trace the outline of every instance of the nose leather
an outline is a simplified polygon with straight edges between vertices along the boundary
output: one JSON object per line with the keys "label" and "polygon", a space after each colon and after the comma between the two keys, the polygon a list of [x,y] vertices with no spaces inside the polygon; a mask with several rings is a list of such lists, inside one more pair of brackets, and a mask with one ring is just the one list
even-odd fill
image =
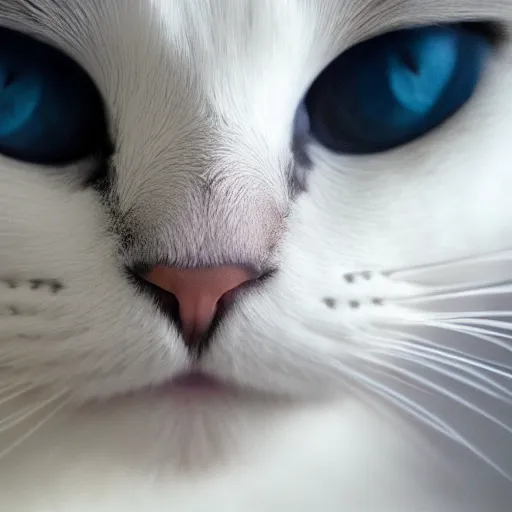
{"label": "nose leather", "polygon": [[187,343],[192,343],[202,334],[208,330],[215,316],[220,299],[226,294],[248,281],[252,280],[256,277],[248,270],[242,267],[234,266],[228,266],[209,268],[197,268],[189,269],[161,266],[154,267],[145,277],[147,281],[174,295],[178,301],[181,324]]}

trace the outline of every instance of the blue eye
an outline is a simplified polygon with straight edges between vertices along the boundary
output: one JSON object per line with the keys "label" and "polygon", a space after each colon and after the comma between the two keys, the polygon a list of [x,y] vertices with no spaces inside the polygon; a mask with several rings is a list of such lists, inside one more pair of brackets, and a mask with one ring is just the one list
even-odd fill
{"label": "blue eye", "polygon": [[101,142],[105,139],[106,133],[102,100],[91,79],[75,62],[53,47],[10,29],[0,28],[0,153],[12,158],[39,164],[67,164],[94,153]]}
{"label": "blue eye", "polygon": [[472,97],[491,47],[491,43],[487,37],[462,25],[449,26],[435,26],[396,31],[361,43],[348,50],[327,67],[310,88],[305,101],[312,135],[323,145],[336,152],[352,154],[368,154],[384,151],[407,143],[423,135],[439,125],[463,106]]}

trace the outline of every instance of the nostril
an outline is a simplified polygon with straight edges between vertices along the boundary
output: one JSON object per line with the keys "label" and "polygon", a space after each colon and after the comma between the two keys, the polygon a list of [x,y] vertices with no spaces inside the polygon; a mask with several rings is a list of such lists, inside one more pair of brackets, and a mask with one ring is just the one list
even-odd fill
{"label": "nostril", "polygon": [[181,325],[179,313],[179,303],[177,298],[171,293],[164,290],[158,286],[148,281],[143,277],[144,273],[129,269],[127,269],[128,279],[137,287],[138,291],[149,297],[153,301],[160,311],[170,318],[175,325],[181,329]]}

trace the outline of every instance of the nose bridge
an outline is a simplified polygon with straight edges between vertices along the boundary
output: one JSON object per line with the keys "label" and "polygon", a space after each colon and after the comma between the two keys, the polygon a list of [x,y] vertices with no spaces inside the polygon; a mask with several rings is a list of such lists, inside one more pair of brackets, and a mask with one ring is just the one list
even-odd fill
{"label": "nose bridge", "polygon": [[[148,200],[160,208],[159,214],[171,209],[184,210],[199,210],[203,215],[221,210],[227,212],[238,206],[248,209],[257,202],[267,210],[277,214],[285,210],[289,202],[292,159],[288,149],[270,155],[268,148],[237,133],[224,133],[204,127],[199,120],[195,120],[193,129],[189,128],[183,133],[177,128],[176,138],[188,142],[168,144],[168,140],[155,136],[153,146],[140,146],[140,142],[133,145],[136,151],[119,151],[114,158],[114,167],[122,170],[116,178],[116,187],[122,212],[143,211]],[[156,154],[151,148],[158,143],[166,148]]]}
{"label": "nose bridge", "polygon": [[156,266],[145,276],[146,280],[175,296],[179,304],[180,318],[185,340],[189,344],[194,344],[200,335],[208,330],[216,314],[219,301],[229,292],[255,277],[251,271],[245,268],[236,266],[229,266],[210,268],[200,268],[188,269],[160,266]]}
{"label": "nose bridge", "polygon": [[[286,184],[286,180],[282,177],[283,169],[268,163],[266,167],[257,168],[256,164],[237,157],[230,159],[209,154],[200,162],[197,155],[198,148],[194,148],[193,154],[183,155],[180,151],[168,153],[170,159],[152,167],[148,164],[141,168],[139,172],[131,174],[131,179],[125,178],[119,194],[119,200],[124,230],[120,236],[133,232],[137,233],[137,237],[126,237],[126,246],[133,261],[170,262],[177,267],[211,267],[238,262],[249,265],[261,271],[273,261],[275,247],[285,227],[289,205]],[[180,154],[184,160],[179,161]]]}

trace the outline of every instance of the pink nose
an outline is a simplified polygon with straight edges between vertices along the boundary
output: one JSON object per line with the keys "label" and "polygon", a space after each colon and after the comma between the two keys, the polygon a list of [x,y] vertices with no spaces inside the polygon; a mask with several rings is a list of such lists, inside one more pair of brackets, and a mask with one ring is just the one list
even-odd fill
{"label": "pink nose", "polygon": [[186,269],[160,266],[156,266],[146,275],[145,279],[162,289],[173,294],[178,301],[181,324],[187,343],[192,343],[210,327],[217,310],[219,300],[228,292],[234,290],[247,281],[253,280],[255,276],[248,270],[240,267],[230,266],[211,268]]}

